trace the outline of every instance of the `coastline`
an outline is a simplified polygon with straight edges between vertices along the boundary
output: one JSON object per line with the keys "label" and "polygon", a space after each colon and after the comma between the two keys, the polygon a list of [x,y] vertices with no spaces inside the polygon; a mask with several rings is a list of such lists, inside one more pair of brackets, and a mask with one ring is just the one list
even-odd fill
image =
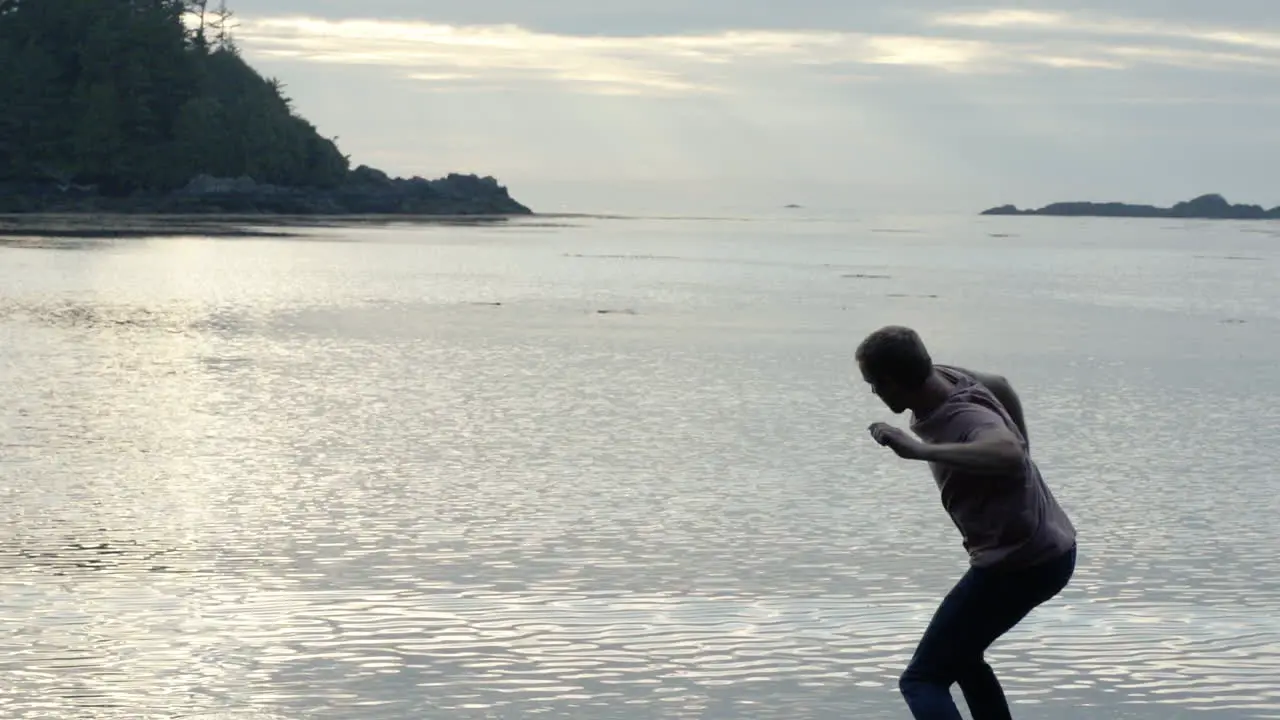
{"label": "coastline", "polygon": [[342,214],[311,215],[218,213],[177,214],[117,213],[97,211],[85,212],[0,214],[0,238],[64,239],[122,239],[189,235],[207,237],[303,237],[310,230],[362,225],[372,226],[403,223],[469,226],[504,223],[514,219],[534,218],[527,214]]}
{"label": "coastline", "polygon": [[0,183],[0,215],[108,215],[187,216],[340,217],[377,215],[412,216],[501,216],[532,215],[534,211],[514,199],[495,178],[456,174],[432,180],[420,178],[392,178],[378,170],[362,166],[347,174],[344,182],[332,187],[291,187],[257,182],[250,177],[226,178],[199,175],[177,190],[166,192],[140,191],[118,197],[102,193],[97,187],[54,182]]}
{"label": "coastline", "polygon": [[1031,216],[1177,219],[1218,220],[1280,220],[1280,205],[1267,210],[1260,205],[1244,204],[1231,204],[1220,194],[1206,194],[1168,207],[1118,202],[1092,202],[1086,201],[1056,202],[1037,209],[1020,209],[1014,205],[1003,205],[982,211],[981,216]]}

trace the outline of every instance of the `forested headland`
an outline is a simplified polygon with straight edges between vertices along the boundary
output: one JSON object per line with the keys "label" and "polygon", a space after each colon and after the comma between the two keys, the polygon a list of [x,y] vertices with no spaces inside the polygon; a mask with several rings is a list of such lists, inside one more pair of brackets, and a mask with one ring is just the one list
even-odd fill
{"label": "forested headland", "polygon": [[232,36],[232,13],[223,6],[210,7],[210,0],[0,0],[0,212],[124,212],[346,214],[529,214],[494,178],[455,174],[434,180],[392,178],[364,165],[353,169],[335,142],[296,112],[280,81],[262,76],[244,60]]}

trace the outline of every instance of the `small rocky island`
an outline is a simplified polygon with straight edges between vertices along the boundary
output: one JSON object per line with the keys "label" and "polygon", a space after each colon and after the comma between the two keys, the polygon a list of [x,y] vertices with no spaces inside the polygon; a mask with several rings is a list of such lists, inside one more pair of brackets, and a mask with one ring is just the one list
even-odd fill
{"label": "small rocky island", "polygon": [[209,0],[149,0],[145,2],[81,2],[77,0],[0,0],[0,107],[0,214],[96,213],[218,215],[402,215],[499,216],[532,214],[492,177],[452,173],[439,179],[395,178],[365,165],[352,169],[348,157],[295,110],[280,81],[263,77],[244,60],[232,37],[229,10],[211,10]]}
{"label": "small rocky island", "polygon": [[1216,194],[1206,194],[1189,201],[1180,202],[1168,208],[1115,202],[1102,203],[1088,202],[1063,202],[1051,204],[1038,209],[1021,210],[1011,204],[986,210],[980,214],[991,216],[1025,215],[1071,217],[1105,217],[1248,220],[1280,219],[1280,205],[1269,210],[1257,205],[1231,204],[1223,196]]}

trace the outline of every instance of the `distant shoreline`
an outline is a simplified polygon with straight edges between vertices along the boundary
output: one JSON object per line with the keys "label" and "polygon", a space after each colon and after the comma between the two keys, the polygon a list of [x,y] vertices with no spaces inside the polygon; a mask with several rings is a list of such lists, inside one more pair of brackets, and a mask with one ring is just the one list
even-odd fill
{"label": "distant shoreline", "polygon": [[1044,216],[1067,217],[1147,218],[1228,220],[1280,220],[1280,205],[1269,210],[1257,205],[1231,204],[1222,195],[1208,194],[1165,208],[1156,206],[1115,202],[1058,202],[1036,209],[1022,210],[1013,205],[1006,205],[982,211],[982,216]]}
{"label": "distant shoreline", "polygon": [[99,212],[72,212],[68,213],[40,213],[0,214],[0,238],[122,239],[189,235],[205,237],[301,237],[310,230],[361,225],[420,224],[470,226],[502,223],[515,219],[535,219],[532,215],[520,214],[354,214],[298,215],[272,214],[154,214]]}
{"label": "distant shoreline", "polygon": [[182,188],[170,192],[140,191],[119,197],[101,193],[97,187],[52,182],[0,183],[0,214],[197,216],[210,215],[333,217],[377,215],[418,216],[510,216],[535,214],[530,209],[512,198],[507,189],[491,177],[455,174],[434,180],[393,178],[378,170],[362,166],[347,174],[343,183],[330,188],[281,186],[257,182],[248,177],[222,178],[199,175]]}

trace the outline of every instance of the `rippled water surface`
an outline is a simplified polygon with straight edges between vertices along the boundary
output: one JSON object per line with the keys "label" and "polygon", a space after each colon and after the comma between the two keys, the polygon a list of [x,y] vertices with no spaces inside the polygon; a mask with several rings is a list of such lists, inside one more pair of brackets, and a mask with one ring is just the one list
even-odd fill
{"label": "rippled water surface", "polygon": [[1270,225],[1008,218],[838,220],[794,218],[784,221],[567,220],[483,227],[403,226],[326,229],[293,239],[9,240],[0,248],[0,592],[0,716],[8,718],[780,718],[906,718],[895,681],[938,600],[964,569],[964,556],[924,466],[903,462],[869,442],[865,425],[888,417],[852,371],[851,352],[863,333],[889,321],[920,327],[938,359],[1008,374],[1027,402],[1033,447],[1050,482],[1081,528],[1081,563],[1071,587],[991,650],[1019,718],[1280,718],[1280,406],[1280,232]]}

